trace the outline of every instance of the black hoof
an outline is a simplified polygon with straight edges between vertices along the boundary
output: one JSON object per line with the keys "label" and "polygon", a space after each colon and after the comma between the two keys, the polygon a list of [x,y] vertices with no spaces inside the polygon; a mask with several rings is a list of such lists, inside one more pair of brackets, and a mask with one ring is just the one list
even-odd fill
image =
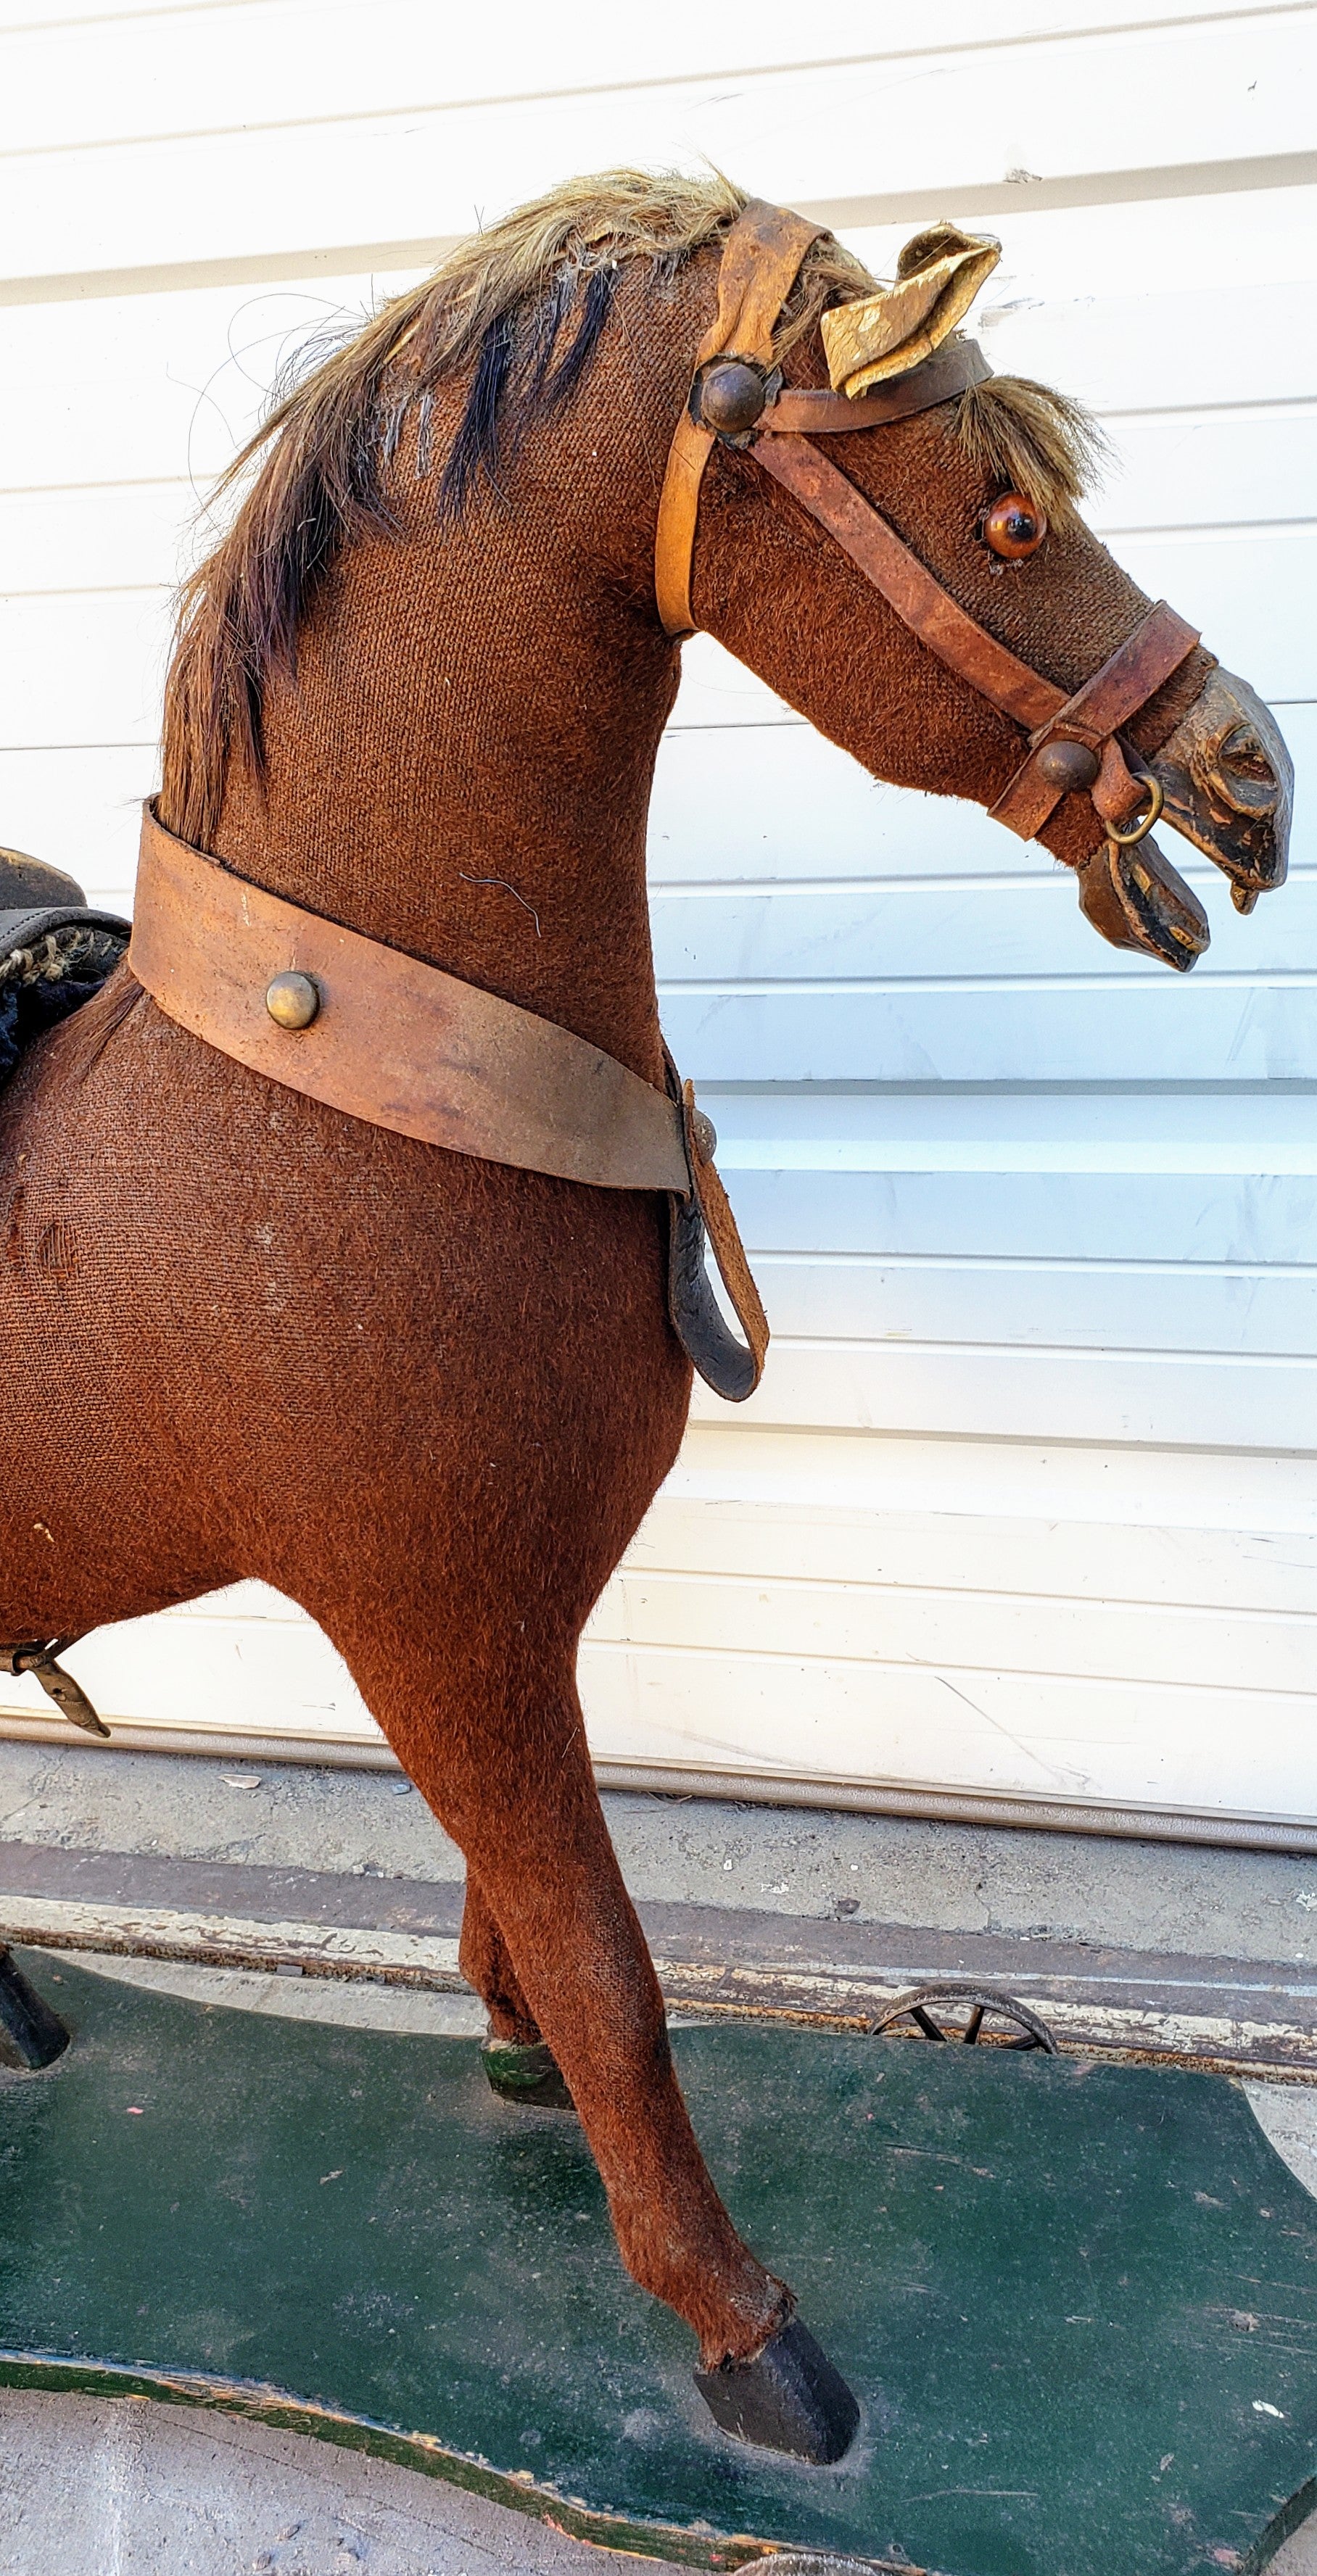
{"label": "black hoof", "polygon": [[848,2387],[799,2317],[792,2318],[775,2333],[756,2359],[747,2363],[725,2362],[712,2372],[696,2371],[695,2382],[720,2428],[742,2440],[797,2456],[817,2465],[837,2462],[848,2449],[859,2423],[859,2406]]}
{"label": "black hoof", "polygon": [[491,2036],[482,2043],[482,2054],[489,2084],[502,2099],[522,2104],[571,2110],[573,2106],[563,2076],[547,2043],[519,2043]]}
{"label": "black hoof", "polygon": [[53,2063],[69,2045],[70,2033],[17,1968],[8,1949],[0,1945],[0,2066],[36,2071]]}

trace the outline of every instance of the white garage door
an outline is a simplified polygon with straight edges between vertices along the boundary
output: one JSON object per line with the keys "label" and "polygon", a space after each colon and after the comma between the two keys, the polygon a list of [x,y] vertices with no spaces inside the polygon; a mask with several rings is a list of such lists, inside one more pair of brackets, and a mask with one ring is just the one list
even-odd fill
{"label": "white garage door", "polygon": [[[582,1674],[595,1751],[614,1776],[699,1775],[914,1808],[1232,1830],[1236,1818],[1317,1826],[1313,1656],[1317,1422],[1317,869],[1301,805],[1290,889],[1241,921],[1211,868],[1185,867],[1212,912],[1213,948],[1187,984],[1103,947],[1078,917],[1072,882],[972,811],[876,787],[707,642],[695,641],[661,765],[651,844],[655,937],[670,1042],[700,1084],[777,1333],[763,1391],[735,1416],[701,1395],[680,1465],[592,1624]],[[1099,407],[1123,460],[1092,515],[1147,591],[1167,595],[1278,708],[1301,767],[1312,735],[1317,196],[1311,11],[1300,8],[1051,9],[955,0],[909,13],[839,0],[803,43],[797,10],[503,11],[496,52],[425,0],[279,1],[117,13],[14,0],[0,50],[4,399],[0,406],[0,835],[126,895],[137,798],[152,785],[163,632],[184,522],[297,338],[416,274],[474,221],[578,168],[707,159],[834,224],[881,271],[904,232],[944,211],[1005,240],[979,328],[994,364],[1057,381]],[[375,1730],[323,1639],[285,1602],[251,1589],[88,1641],[69,1658],[108,1714],[140,1729],[369,1750]],[[8,1685],[0,1725],[46,1727],[34,1684]]]}

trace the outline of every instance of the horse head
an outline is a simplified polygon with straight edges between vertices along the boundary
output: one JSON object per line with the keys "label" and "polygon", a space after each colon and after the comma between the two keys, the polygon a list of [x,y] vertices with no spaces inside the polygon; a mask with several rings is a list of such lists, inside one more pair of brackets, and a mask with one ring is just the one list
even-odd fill
{"label": "horse head", "polygon": [[1083,911],[1107,939],[1187,970],[1209,942],[1206,913],[1148,835],[1160,814],[1224,870],[1241,913],[1285,877],[1293,775],[1280,732],[1248,684],[1225,671],[1165,603],[1151,604],[1083,522],[1076,505],[1103,440],[1078,404],[1035,384],[994,376],[956,328],[999,252],[996,243],[938,224],[905,246],[893,285],[838,296],[839,253],[804,220],[752,202],[733,227],[720,263],[718,302],[668,462],[657,536],[657,602],[670,633],[706,629],[877,776],[915,788],[977,800],[1023,837],[1039,838],[1078,873]]}

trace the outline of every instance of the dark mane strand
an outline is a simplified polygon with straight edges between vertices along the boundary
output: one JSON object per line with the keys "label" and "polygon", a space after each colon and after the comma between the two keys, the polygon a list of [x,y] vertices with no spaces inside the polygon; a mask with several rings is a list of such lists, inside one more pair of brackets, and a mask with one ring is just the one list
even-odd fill
{"label": "dark mane strand", "polygon": [[[472,369],[468,399],[438,487],[439,518],[450,521],[496,474],[536,421],[560,409],[580,385],[597,350],[624,262],[642,261],[657,285],[674,278],[693,254],[717,244],[746,204],[745,194],[716,172],[697,178],[624,169],[568,182],[459,245],[433,276],[385,306],[354,337],[325,353],[323,338],[278,386],[269,416],[229,469],[212,500],[238,502],[231,526],[180,592],[175,649],[166,685],[161,815],[167,826],[205,849],[214,846],[229,760],[235,751],[262,774],[266,700],[272,678],[295,671],[299,630],[339,556],[364,534],[393,525],[385,490],[405,432],[414,418],[416,473],[431,473],[436,390]],[[775,339],[779,355],[814,327],[827,304],[865,292],[874,282],[856,259],[824,234],[809,251]]]}
{"label": "dark mane strand", "polygon": [[[496,315],[489,325],[482,342],[465,409],[446,462],[439,493],[440,513],[457,518],[481,474],[495,490],[501,413],[514,353],[513,326],[510,316]],[[422,476],[429,470],[429,457],[418,448],[417,473]]]}
{"label": "dark mane strand", "polygon": [[[516,317],[497,315],[485,334],[465,409],[444,468],[439,497],[440,517],[457,519],[482,478],[496,494],[500,451],[515,457],[532,422],[550,416],[566,402],[586,372],[611,310],[618,272],[613,264],[592,267],[587,276],[579,323],[568,350],[555,368],[553,362],[558,338],[579,290],[579,274],[566,270],[533,311],[519,347]],[[418,451],[418,473],[428,470],[428,457],[423,464]]]}

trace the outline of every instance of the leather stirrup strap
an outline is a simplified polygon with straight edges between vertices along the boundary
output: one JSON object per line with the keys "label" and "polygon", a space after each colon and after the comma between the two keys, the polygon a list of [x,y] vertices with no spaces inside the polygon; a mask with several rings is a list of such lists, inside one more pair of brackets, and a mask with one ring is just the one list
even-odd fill
{"label": "leather stirrup strap", "polygon": [[[785,209],[752,198],[726,234],[719,273],[717,311],[697,353],[696,368],[715,356],[733,353],[764,364],[771,360],[773,331],[809,247],[825,228]],[[696,424],[684,407],[668,456],[655,538],[655,587],[659,613],[667,633],[680,637],[695,631],[690,594],[694,543],[703,473],[714,442],[714,433]]]}

